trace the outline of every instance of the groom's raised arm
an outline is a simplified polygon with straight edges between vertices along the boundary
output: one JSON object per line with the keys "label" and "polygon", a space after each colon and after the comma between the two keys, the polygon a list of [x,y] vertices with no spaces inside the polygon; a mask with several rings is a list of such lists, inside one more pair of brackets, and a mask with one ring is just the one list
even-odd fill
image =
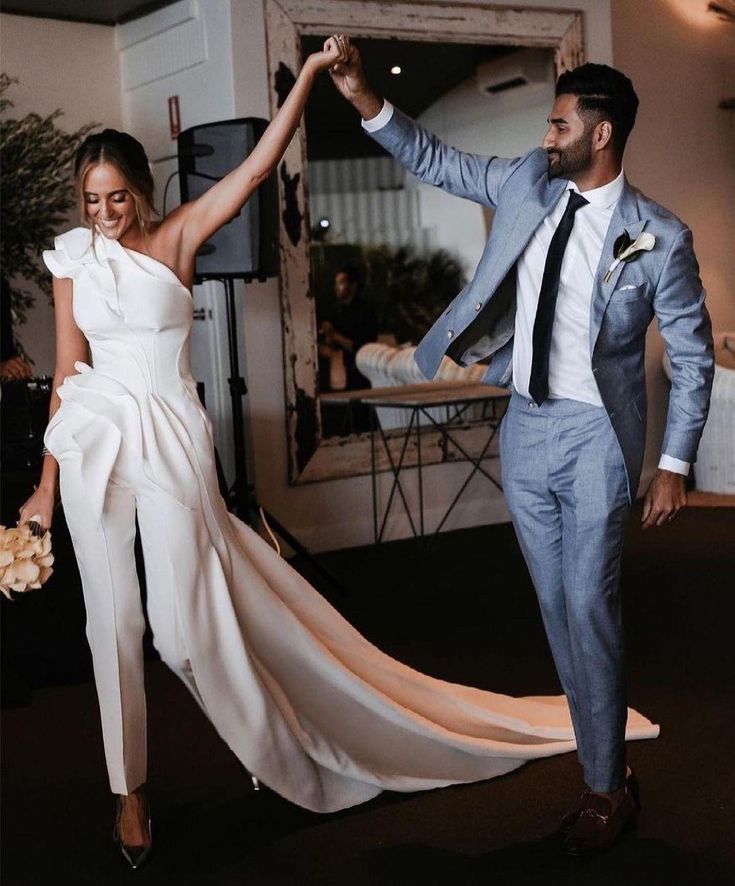
{"label": "groom's raised arm", "polygon": [[502,187],[512,173],[518,161],[468,153],[447,145],[407,116],[379,97],[370,88],[365,77],[359,52],[354,46],[350,46],[347,63],[342,63],[329,70],[337,90],[360,112],[365,130],[406,168],[424,182],[439,187],[452,194],[492,207],[497,205]]}

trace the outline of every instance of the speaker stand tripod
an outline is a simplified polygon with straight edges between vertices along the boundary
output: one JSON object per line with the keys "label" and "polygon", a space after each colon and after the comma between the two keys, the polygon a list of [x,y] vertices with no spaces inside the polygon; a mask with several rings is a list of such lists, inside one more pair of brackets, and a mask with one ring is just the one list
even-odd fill
{"label": "speaker stand tripod", "polygon": [[257,518],[258,513],[262,511],[268,523],[275,531],[319,576],[325,580],[340,594],[345,595],[344,588],[316,559],[301,542],[272,515],[258,503],[254,488],[248,481],[246,452],[245,447],[243,412],[243,398],[248,393],[244,378],[240,375],[234,278],[218,278],[224,284],[226,292],[226,307],[230,376],[228,380],[230,391],[233,433],[235,469],[235,478],[228,494],[229,499],[228,503],[240,519],[252,526]]}

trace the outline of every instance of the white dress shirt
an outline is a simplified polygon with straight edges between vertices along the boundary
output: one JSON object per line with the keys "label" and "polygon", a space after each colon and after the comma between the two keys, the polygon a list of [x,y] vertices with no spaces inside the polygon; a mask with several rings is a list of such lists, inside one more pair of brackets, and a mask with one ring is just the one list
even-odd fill
{"label": "white dress shirt", "polygon": [[[599,406],[603,404],[592,368],[589,341],[590,311],[595,278],[609,224],[624,187],[624,174],[622,170],[615,179],[605,185],[581,193],[589,203],[576,212],[573,228],[564,253],[552,333],[549,362],[549,397],[571,399]],[[530,399],[529,384],[532,359],[532,343],[533,329],[546,259],[550,242],[568,203],[570,190],[580,191],[572,181],[552,211],[544,219],[532,236],[517,265],[517,304],[513,353],[513,386],[521,395]],[[386,100],[379,114],[369,120],[362,120],[362,126],[368,132],[375,132],[387,124],[393,116],[393,106]],[[686,475],[690,469],[687,462],[662,454],[659,463],[660,468]]]}
{"label": "white dress shirt", "polygon": [[[624,178],[622,170],[614,180],[601,187],[586,191],[582,194],[588,202],[576,212],[573,227],[563,256],[549,356],[549,397],[571,399],[599,406],[603,404],[592,369],[589,336],[591,302],[595,277],[610,220],[623,189]],[[517,304],[513,353],[513,386],[523,396],[530,399],[529,388],[533,349],[533,331],[545,265],[550,243],[568,203],[570,191],[580,191],[574,183],[570,183],[552,211],[541,222],[518,261],[517,270]]]}

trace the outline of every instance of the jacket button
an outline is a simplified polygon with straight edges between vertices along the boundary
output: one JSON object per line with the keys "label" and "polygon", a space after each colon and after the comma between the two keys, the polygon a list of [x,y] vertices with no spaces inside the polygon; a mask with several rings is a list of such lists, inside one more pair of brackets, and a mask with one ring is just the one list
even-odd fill
{"label": "jacket button", "polygon": [[451,339],[453,336],[453,330],[449,330],[447,333],[447,338]]}
{"label": "jacket button", "polygon": [[475,308],[476,311],[480,311],[482,307],[482,303],[481,302],[477,302],[479,303],[476,303]]}

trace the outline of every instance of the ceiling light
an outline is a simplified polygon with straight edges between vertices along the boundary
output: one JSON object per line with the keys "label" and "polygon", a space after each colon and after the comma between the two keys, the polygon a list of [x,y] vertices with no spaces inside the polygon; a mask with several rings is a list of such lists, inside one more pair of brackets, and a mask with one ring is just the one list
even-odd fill
{"label": "ceiling light", "polygon": [[402,73],[402,69],[400,66],[396,65],[392,67],[391,66],[390,73],[394,75],[399,75]]}
{"label": "ceiling light", "polygon": [[328,218],[324,217],[320,219],[319,223],[319,227],[325,230],[330,228],[330,222]]}

